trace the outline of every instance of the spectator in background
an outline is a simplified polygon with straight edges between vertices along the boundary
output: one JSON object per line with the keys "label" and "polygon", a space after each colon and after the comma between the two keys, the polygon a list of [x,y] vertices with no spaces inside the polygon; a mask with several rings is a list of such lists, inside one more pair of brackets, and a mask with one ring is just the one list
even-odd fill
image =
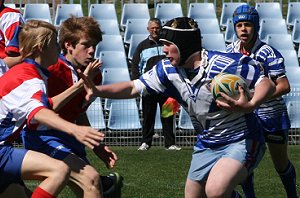
{"label": "spectator in background", "polygon": [[[155,64],[166,56],[162,50],[163,46],[159,39],[159,33],[161,29],[161,23],[159,19],[155,18],[151,18],[148,22],[147,30],[151,34],[138,45],[132,59],[131,67],[132,75],[132,80],[137,79],[144,73],[152,69]],[[154,133],[155,118],[156,114],[157,106],[158,103],[162,113],[162,108],[168,97],[161,94],[154,94],[152,95],[142,96],[142,114],[143,118],[142,131],[142,136],[141,145],[137,150],[148,150],[152,145],[152,140]],[[174,122],[174,115],[170,115],[167,117],[161,117],[162,127],[164,138],[166,150],[180,150],[182,149],[175,145]]]}
{"label": "spectator in background", "polygon": [[[247,5],[241,5],[233,12],[233,23],[238,40],[231,44],[227,48],[227,52],[237,52],[252,57],[261,63],[265,72],[265,76],[270,78],[276,84],[276,90],[273,94],[270,99],[256,109],[256,113],[258,116],[263,127],[265,137],[272,160],[276,170],[280,177],[285,189],[288,198],[297,198],[296,185],[296,173],[293,164],[289,161],[287,149],[288,145],[288,133],[290,126],[290,121],[288,115],[286,106],[282,96],[290,91],[290,85],[285,73],[285,69],[283,57],[277,50],[260,40],[258,35],[259,27],[259,15],[257,11],[254,7]],[[245,194],[247,198],[251,198],[255,197],[255,193],[253,185],[253,174],[248,179],[242,186]]]}
{"label": "spectator in background", "polygon": [[10,68],[16,64],[21,62],[21,57],[19,53],[18,45],[17,30],[19,26],[19,25],[24,23],[24,20],[21,13],[17,10],[7,7],[4,4],[4,0],[0,0],[0,55],[0,77],[4,73]]}
{"label": "spectator in background", "polygon": [[[25,148],[41,152],[46,154],[56,159],[64,161],[71,169],[71,189],[80,197],[102,197],[102,192],[107,197],[112,197],[116,198],[120,197],[122,178],[118,173],[111,173],[109,177],[103,176],[100,177],[96,169],[90,165],[85,152],[85,145],[81,143],[71,136],[50,131],[38,136],[33,132],[25,132],[23,136]],[[57,63],[49,67],[50,76],[48,80],[48,93],[50,97],[56,96],[75,84],[79,81],[79,77],[77,73],[78,68],[83,72],[89,64],[100,65],[99,60],[94,60],[95,47],[102,39],[102,33],[98,23],[91,17],[75,17],[73,16],[64,21],[59,28],[59,43],[63,53],[60,55]],[[75,96],[64,106],[57,113],[64,119],[70,122],[86,126],[91,126],[86,114],[86,110],[90,103],[85,100],[85,92],[83,88],[79,93]],[[105,163],[108,168],[114,168],[117,158],[116,154],[103,144],[93,147],[94,153]],[[97,85],[101,83],[101,76],[100,69],[95,74],[94,81]]]}
{"label": "spectator in background", "polygon": [[[238,193],[234,191],[235,187],[244,181],[259,163],[263,156],[265,149],[265,144],[262,132],[262,127],[253,111],[269,97],[274,92],[274,83],[262,74],[260,66],[250,57],[237,53],[224,53],[202,49],[201,42],[201,34],[196,21],[187,17],[180,17],[168,21],[163,27],[160,34],[160,41],[164,43],[163,50],[167,58],[160,61],[150,70],[142,75],[136,80],[94,87],[92,80],[85,88],[88,92],[87,98],[94,96],[117,99],[137,97],[144,94],[163,93],[177,100],[190,116],[195,116],[203,131],[197,131],[197,141],[194,147],[190,168],[186,182],[185,193],[185,198],[206,197],[239,197]],[[249,89],[255,89],[252,98],[248,98],[243,88],[239,86],[240,98],[234,99],[221,93],[223,99],[215,101],[209,88],[212,78],[221,73],[240,75],[245,79]]]}
{"label": "spectator in background", "polygon": [[48,130],[57,130],[56,133],[64,133],[76,138],[80,142],[91,148],[99,145],[99,142],[103,140],[104,134],[98,132],[90,127],[77,125],[69,122],[59,117],[54,111],[62,105],[67,97],[71,97],[82,85],[82,80],[62,94],[48,99],[46,81],[48,74],[47,67],[57,62],[58,55],[57,40],[57,32],[54,26],[46,22],[34,20],[22,25],[19,35],[20,52],[24,61],[6,72],[0,79],[0,101],[1,105],[0,114],[0,129],[1,133],[0,138],[0,197],[27,197],[22,192],[22,179],[27,180],[37,180],[42,181],[32,194],[31,198],[52,198],[58,196],[59,193],[69,181],[70,171],[69,167],[65,164],[46,155],[32,150],[21,149],[15,149],[12,144],[16,137],[18,137],[24,126],[29,130],[39,135]]}

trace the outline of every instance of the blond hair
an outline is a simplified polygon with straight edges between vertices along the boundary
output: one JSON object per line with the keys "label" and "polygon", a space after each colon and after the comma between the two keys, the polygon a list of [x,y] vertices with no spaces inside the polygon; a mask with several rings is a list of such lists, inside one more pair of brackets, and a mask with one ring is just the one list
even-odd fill
{"label": "blond hair", "polygon": [[20,53],[22,57],[23,58],[27,58],[29,57],[34,58],[38,56],[39,56],[41,50],[45,49],[49,44],[55,33],[55,37],[57,37],[57,32],[55,27],[51,24],[47,22],[38,20],[30,20],[23,24],[22,23],[21,28],[19,34],[19,43]]}

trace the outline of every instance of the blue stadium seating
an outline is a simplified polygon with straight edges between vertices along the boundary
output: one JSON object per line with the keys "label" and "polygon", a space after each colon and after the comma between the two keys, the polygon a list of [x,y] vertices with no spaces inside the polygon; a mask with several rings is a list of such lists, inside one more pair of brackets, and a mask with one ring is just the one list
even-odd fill
{"label": "blue stadium seating", "polygon": [[195,22],[196,20],[198,24],[199,29],[200,27],[201,33],[202,34],[210,34],[210,33],[214,34],[221,33],[219,23],[217,18],[195,18]]}
{"label": "blue stadium seating", "polygon": [[286,20],[288,26],[292,29],[294,25],[295,21],[295,19],[299,19],[300,21],[300,2],[289,2],[288,4]]}
{"label": "blue stadium seating", "polygon": [[58,4],[57,7],[54,20],[54,24],[56,27],[60,26],[61,23],[72,15],[78,17],[79,17],[83,16],[83,12],[81,4]]}
{"label": "blue stadium seating", "polygon": [[282,55],[284,58],[284,63],[286,68],[291,67],[291,68],[298,67],[299,67],[299,63],[295,49],[291,49],[293,50],[279,50],[279,51]]}
{"label": "blue stadium seating", "polygon": [[295,19],[294,25],[293,26],[292,35],[292,39],[295,44],[299,46],[300,42],[300,17],[299,19]]}
{"label": "blue stadium seating", "polygon": [[136,102],[134,99],[128,99],[126,100],[120,100],[119,102],[115,102],[111,104],[109,112],[108,123],[107,127],[111,130],[140,130],[142,126],[140,120],[139,114]]}
{"label": "blue stadium seating", "polygon": [[97,21],[100,25],[101,31],[104,33],[102,34],[111,35],[120,35],[120,31],[118,21],[113,19],[98,19]]}
{"label": "blue stadium seating", "polygon": [[174,18],[183,16],[183,13],[182,8],[180,3],[157,3],[156,6],[154,17],[155,15],[155,17],[160,19],[163,25],[168,21]]}
{"label": "blue stadium seating", "polygon": [[122,37],[121,35],[103,35],[102,37],[102,41],[96,46],[95,57],[95,58],[99,58],[101,50],[102,51],[120,51],[125,53],[125,50],[123,42]]}
{"label": "blue stadium seating", "polygon": [[185,109],[181,107],[180,110],[179,114],[178,127],[179,129],[190,130],[194,129],[193,124],[192,125],[191,119],[189,115],[185,110]]}
{"label": "blue stadium seating", "polygon": [[148,5],[145,3],[125,3],[123,6],[122,10],[121,17],[120,25],[122,29],[126,29],[127,20],[130,19],[141,19],[148,20],[150,19],[150,15]]}
{"label": "blue stadium seating", "polygon": [[114,4],[102,3],[100,4],[91,4],[90,7],[89,11],[89,15],[97,20],[105,20],[109,19],[110,20],[114,20],[118,21],[116,12],[115,5]]}
{"label": "blue stadium seating", "polygon": [[222,8],[220,20],[220,28],[224,30],[226,29],[227,21],[227,19],[232,19],[233,12],[234,12],[237,7],[241,5],[245,5],[247,3],[237,2],[225,2],[222,4]]}
{"label": "blue stadium seating", "polygon": [[148,29],[147,31],[148,21],[150,20],[146,19],[128,19],[126,24],[126,28],[124,34],[124,44],[125,44],[129,45],[131,41],[131,35],[136,34],[149,34]]}
{"label": "blue stadium seating", "polygon": [[99,58],[103,63],[100,69],[103,71],[103,69],[110,68],[123,68],[128,70],[127,58],[125,53],[120,51],[101,51]]}
{"label": "blue stadium seating", "polygon": [[226,47],[224,37],[225,36],[221,33],[217,34],[201,34],[202,40],[202,47],[208,50],[222,51],[224,52],[226,51]]}
{"label": "blue stadium seating", "polygon": [[132,34],[131,37],[129,45],[128,55],[128,59],[130,60],[132,59],[135,52],[136,48],[139,44],[139,43],[147,38],[149,34]]}
{"label": "blue stadium seating", "polygon": [[86,112],[88,118],[92,128],[99,129],[97,130],[102,130],[106,128],[106,125],[104,117],[102,105],[101,100],[98,96],[95,101],[89,106]]}
{"label": "blue stadium seating", "polygon": [[214,4],[212,3],[190,3],[189,5],[188,12],[187,16],[194,19],[202,19],[202,18],[206,19],[208,18],[217,19],[215,8]]}
{"label": "blue stadium seating", "polygon": [[260,19],[260,24],[259,35],[261,40],[265,42],[266,42],[267,36],[269,34],[288,34],[287,27],[286,23],[284,19],[262,19],[261,21]]}
{"label": "blue stadium seating", "polygon": [[233,42],[236,41],[237,37],[235,32],[233,23],[232,19],[228,19],[227,22],[225,31],[224,36],[225,42],[228,43],[228,44]]}
{"label": "blue stadium seating", "polygon": [[294,46],[291,35],[289,34],[268,34],[266,39],[266,43],[267,43],[272,46],[278,50],[294,50]]}
{"label": "blue stadium seating", "polygon": [[280,3],[278,2],[256,2],[255,7],[259,14],[260,20],[265,19],[282,19],[283,17]]}
{"label": "blue stadium seating", "polygon": [[42,4],[34,3],[36,4],[31,4],[27,3],[29,4],[25,4],[23,15],[23,17],[25,21],[33,19],[40,20],[42,20],[48,22],[52,24],[52,22],[49,5],[47,4]]}

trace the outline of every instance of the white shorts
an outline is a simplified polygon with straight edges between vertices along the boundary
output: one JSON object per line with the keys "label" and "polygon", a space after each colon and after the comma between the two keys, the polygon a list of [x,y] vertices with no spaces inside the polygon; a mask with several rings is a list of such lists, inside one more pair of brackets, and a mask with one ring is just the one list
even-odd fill
{"label": "white shorts", "polygon": [[251,139],[241,140],[241,141],[213,149],[209,148],[199,149],[198,147],[194,147],[194,151],[192,155],[192,159],[188,175],[188,177],[190,180],[202,182],[206,181],[210,171],[217,161],[221,158],[231,158],[236,160],[242,163],[248,170],[248,174],[252,173],[253,169],[258,165],[262,158],[265,152],[266,147],[264,142],[260,142]]}

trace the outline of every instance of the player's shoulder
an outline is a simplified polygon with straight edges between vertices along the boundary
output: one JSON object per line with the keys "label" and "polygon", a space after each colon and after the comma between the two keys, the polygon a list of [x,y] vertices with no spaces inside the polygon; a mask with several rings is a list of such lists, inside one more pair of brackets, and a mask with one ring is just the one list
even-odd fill
{"label": "player's shoulder", "polygon": [[1,16],[8,13],[13,13],[20,14],[21,15],[20,11],[17,10],[9,7],[4,7],[0,12],[0,16]]}

